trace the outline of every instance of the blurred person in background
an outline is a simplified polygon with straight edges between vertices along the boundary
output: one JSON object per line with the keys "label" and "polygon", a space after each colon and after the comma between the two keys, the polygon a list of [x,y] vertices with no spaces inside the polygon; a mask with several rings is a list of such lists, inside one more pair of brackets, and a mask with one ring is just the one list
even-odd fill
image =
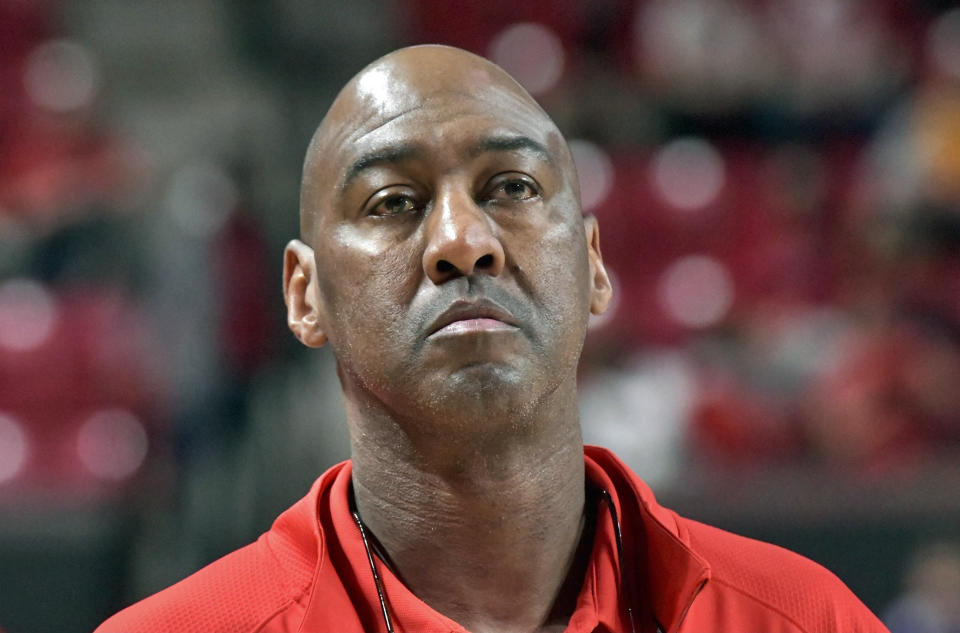
{"label": "blurred person in background", "polygon": [[905,574],[904,593],[893,602],[884,614],[883,619],[893,633],[960,633],[960,562],[960,547],[956,543],[944,541],[925,544],[915,552]]}
{"label": "blurred person in background", "polygon": [[347,409],[352,458],[323,473],[306,497],[281,515],[263,537],[109,619],[98,631],[206,631],[210,630],[409,631],[883,631],[883,626],[832,573],[793,553],[682,518],[657,503],[649,489],[613,452],[583,445],[577,408],[577,367],[590,313],[603,313],[613,293],[601,256],[597,221],[582,212],[573,160],[562,134],[529,94],[496,65],[457,48],[422,46],[398,50],[366,67],[341,91],[315,134],[305,160],[301,193],[301,240],[292,240],[284,256],[284,289],[290,329],[305,346],[333,348]]}

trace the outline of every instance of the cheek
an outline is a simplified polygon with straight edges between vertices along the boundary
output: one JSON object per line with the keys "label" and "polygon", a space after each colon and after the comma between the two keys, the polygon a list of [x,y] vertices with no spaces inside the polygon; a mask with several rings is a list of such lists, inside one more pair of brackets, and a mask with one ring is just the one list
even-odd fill
{"label": "cheek", "polygon": [[389,248],[382,237],[375,232],[361,231],[351,224],[341,223],[331,230],[332,239],[331,252],[350,253],[353,257],[362,256],[369,258],[376,258]]}
{"label": "cheek", "polygon": [[531,264],[539,269],[544,285],[551,295],[570,303],[569,308],[576,308],[577,299],[586,299],[588,295],[589,260],[587,254],[584,233],[579,223],[557,222],[544,229],[535,241],[530,242],[523,250],[536,258]]}
{"label": "cheek", "polygon": [[412,290],[418,262],[402,247],[386,249],[375,239],[353,240],[349,249],[330,248],[321,285],[323,299],[330,317],[330,337],[332,348],[342,360],[352,356],[359,363],[363,357],[388,354],[395,341],[405,340],[403,329],[405,312]]}
{"label": "cheek", "polygon": [[517,259],[542,320],[545,339],[556,345],[566,336],[578,350],[585,333],[589,310],[589,264],[582,227],[568,223],[554,224],[542,232],[537,239],[526,242],[521,248]]}
{"label": "cheek", "polygon": [[362,230],[350,224],[343,223],[332,232],[333,239],[328,251],[332,275],[326,276],[336,278],[328,285],[335,285],[342,303],[346,305],[357,303],[356,299],[399,301],[410,289],[420,263],[413,253],[410,242],[406,237],[380,231]]}

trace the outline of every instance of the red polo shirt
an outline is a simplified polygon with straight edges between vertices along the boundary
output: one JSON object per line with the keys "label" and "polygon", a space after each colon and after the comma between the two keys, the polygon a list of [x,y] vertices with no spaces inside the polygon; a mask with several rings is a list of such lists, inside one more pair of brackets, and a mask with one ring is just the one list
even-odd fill
{"label": "red polo shirt", "polygon": [[[601,448],[585,447],[586,474],[592,486],[608,491],[616,508],[623,540],[623,569],[618,556],[613,514],[601,503],[591,559],[567,633],[631,631],[626,607],[633,609],[638,632],[659,628],[663,633],[724,631],[765,632],[828,632],[887,631],[880,622],[830,571],[794,553],[685,519],[657,504],[650,489],[609,451]],[[349,508],[350,461],[332,467],[317,480],[309,494],[280,516],[270,530],[253,543],[218,560],[180,582],[116,614],[99,627],[96,633],[252,631],[355,632],[385,630],[380,604],[364,546]],[[465,632],[464,628],[417,599],[378,558],[377,564],[393,625],[397,633]]]}

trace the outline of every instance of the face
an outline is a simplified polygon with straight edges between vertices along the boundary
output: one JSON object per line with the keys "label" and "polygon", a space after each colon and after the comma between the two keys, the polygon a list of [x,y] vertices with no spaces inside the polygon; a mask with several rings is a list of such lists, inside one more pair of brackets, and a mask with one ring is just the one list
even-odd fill
{"label": "face", "polygon": [[590,310],[603,311],[610,292],[599,254],[595,223],[581,215],[570,156],[561,134],[529,97],[485,62],[463,52],[440,49],[440,59],[404,58],[366,70],[338,99],[312,148],[316,158],[306,164],[303,214],[313,214],[304,238],[314,249],[297,242],[288,247],[286,282],[292,329],[309,345],[331,341],[347,396],[379,403],[401,418],[463,419],[467,410],[481,419],[529,411],[568,382],[571,389]]}

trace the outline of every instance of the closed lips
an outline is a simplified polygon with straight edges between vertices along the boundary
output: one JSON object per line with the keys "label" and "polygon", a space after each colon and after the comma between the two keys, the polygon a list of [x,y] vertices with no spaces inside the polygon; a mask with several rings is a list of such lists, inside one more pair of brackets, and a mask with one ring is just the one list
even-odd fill
{"label": "closed lips", "polygon": [[511,326],[517,326],[513,316],[506,310],[489,300],[483,300],[476,302],[470,302],[458,301],[440,315],[431,325],[428,332],[428,336],[433,334],[447,326],[458,321],[481,319],[489,319],[496,320]]}

